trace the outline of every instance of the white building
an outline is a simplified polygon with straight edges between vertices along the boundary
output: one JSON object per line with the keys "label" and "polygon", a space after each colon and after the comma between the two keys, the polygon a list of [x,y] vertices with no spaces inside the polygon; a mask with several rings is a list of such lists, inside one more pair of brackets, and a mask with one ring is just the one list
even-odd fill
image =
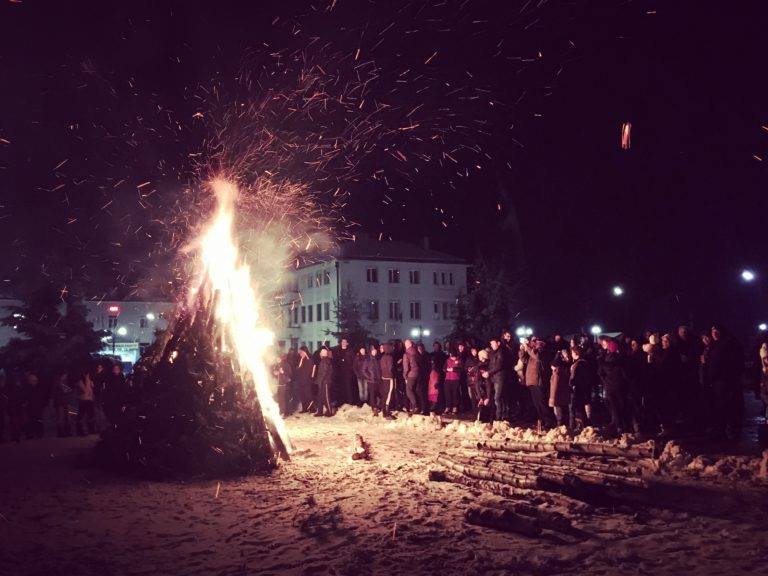
{"label": "white building", "polygon": [[429,248],[401,242],[378,242],[364,236],[356,241],[342,244],[337,255],[323,262],[306,266],[293,271],[289,290],[283,300],[283,326],[277,336],[279,345],[294,347],[305,345],[315,351],[323,342],[336,340],[328,333],[337,331],[335,307],[340,298],[351,297],[361,306],[362,318],[372,337],[380,341],[411,338],[430,342],[443,339],[451,332],[457,297],[467,291],[467,263],[463,260]]}

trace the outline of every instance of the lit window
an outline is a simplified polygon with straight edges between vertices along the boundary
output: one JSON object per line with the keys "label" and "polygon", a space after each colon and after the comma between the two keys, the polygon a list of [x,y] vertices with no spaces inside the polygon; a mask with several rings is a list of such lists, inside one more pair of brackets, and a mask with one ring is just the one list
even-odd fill
{"label": "lit window", "polygon": [[399,283],[400,281],[400,273],[399,269],[389,269],[388,272],[388,277],[389,283]]}
{"label": "lit window", "polygon": [[410,320],[421,320],[421,307],[420,302],[410,302]]}
{"label": "lit window", "polygon": [[368,319],[372,321],[378,321],[379,317],[379,305],[378,301],[368,301]]}
{"label": "lit window", "polygon": [[366,271],[366,276],[367,282],[372,283],[377,283],[378,281],[378,269],[376,268],[368,268]]}
{"label": "lit window", "polygon": [[418,270],[410,270],[409,273],[409,280],[410,284],[420,284],[420,271]]}

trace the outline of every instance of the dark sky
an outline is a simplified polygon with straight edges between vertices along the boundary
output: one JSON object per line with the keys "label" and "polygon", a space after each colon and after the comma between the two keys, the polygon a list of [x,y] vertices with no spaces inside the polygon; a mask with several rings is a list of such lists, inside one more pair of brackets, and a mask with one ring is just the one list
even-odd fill
{"label": "dark sky", "polygon": [[[94,293],[150,293],[165,285],[179,243],[194,212],[188,188],[194,188],[197,165],[216,150],[214,137],[239,103],[268,101],[265,94],[292,90],[306,61],[336,79],[325,86],[329,106],[286,123],[280,112],[266,118],[271,129],[303,142],[295,159],[281,156],[281,170],[324,195],[342,187],[349,194],[342,213],[372,235],[411,240],[430,235],[433,246],[467,257],[506,253],[515,236],[502,226],[510,200],[518,217],[528,269],[523,319],[570,331],[589,323],[655,325],[693,319],[699,327],[718,317],[743,328],[767,317],[768,258],[766,254],[768,130],[768,82],[764,74],[766,3],[663,2],[363,1],[45,3],[26,1],[0,4],[0,167],[2,271],[7,286],[40,273],[84,285]],[[369,122],[377,118],[369,133],[343,145],[344,157],[317,168],[311,161],[318,148],[305,144],[342,133],[349,120]],[[740,268],[753,267],[764,283],[746,287],[737,281]],[[632,122],[632,149],[620,149],[621,123]],[[623,302],[611,301],[610,287],[619,282],[628,290]],[[240,136],[255,127],[253,122],[238,126]],[[253,170],[268,170],[268,155]],[[371,117],[378,102],[389,106]]]}

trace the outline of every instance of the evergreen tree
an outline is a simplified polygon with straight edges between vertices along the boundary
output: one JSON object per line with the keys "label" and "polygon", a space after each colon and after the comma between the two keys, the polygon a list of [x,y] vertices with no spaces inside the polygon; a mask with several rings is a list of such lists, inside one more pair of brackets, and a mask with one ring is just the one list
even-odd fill
{"label": "evergreen tree", "polygon": [[24,296],[20,304],[7,307],[8,315],[0,320],[3,325],[13,327],[20,336],[11,339],[7,345],[0,350],[0,360],[4,366],[15,366],[31,368],[42,374],[46,374],[66,369],[89,360],[92,353],[96,352],[102,348],[101,333],[93,329],[92,325],[87,319],[87,309],[76,295],[62,294],[52,286],[43,286],[32,290]]}
{"label": "evergreen tree", "polygon": [[346,289],[341,292],[339,299],[334,300],[334,315],[336,322],[336,331],[329,330],[325,333],[332,335],[338,340],[342,338],[347,338],[352,346],[357,346],[366,342],[369,338],[370,334],[368,330],[362,322],[362,306],[351,289]]}

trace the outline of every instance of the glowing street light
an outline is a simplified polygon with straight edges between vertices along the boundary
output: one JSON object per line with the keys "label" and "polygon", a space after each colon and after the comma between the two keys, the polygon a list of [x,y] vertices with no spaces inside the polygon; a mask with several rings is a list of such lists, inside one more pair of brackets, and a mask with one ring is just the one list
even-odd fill
{"label": "glowing street light", "polygon": [[768,323],[763,322],[758,325],[758,330],[762,332],[768,331]]}
{"label": "glowing street light", "polygon": [[602,328],[600,325],[594,324],[596,325],[591,326],[590,331],[593,336],[599,336],[602,332]]}
{"label": "glowing street light", "polygon": [[748,282],[749,283],[753,282],[756,278],[756,275],[752,270],[748,269],[744,269],[741,273],[741,277],[744,282]]}
{"label": "glowing street light", "polygon": [[615,297],[619,297],[623,296],[624,292],[624,290],[621,286],[617,285],[612,288],[612,292]]}
{"label": "glowing street light", "polygon": [[155,314],[151,312],[148,312],[146,315],[146,319],[149,321],[154,321],[156,318]]}
{"label": "glowing street light", "polygon": [[128,330],[127,329],[125,326],[120,326],[117,330],[117,334],[121,336],[123,336],[127,335]]}

